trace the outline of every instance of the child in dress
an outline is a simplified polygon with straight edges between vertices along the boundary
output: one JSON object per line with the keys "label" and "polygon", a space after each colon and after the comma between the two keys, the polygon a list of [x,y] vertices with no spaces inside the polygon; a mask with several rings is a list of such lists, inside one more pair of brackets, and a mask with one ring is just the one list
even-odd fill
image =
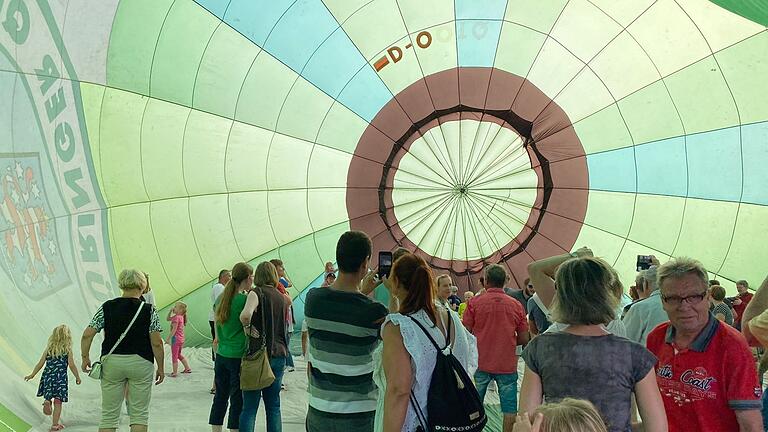
{"label": "child in dress", "polygon": [[37,396],[44,398],[43,411],[45,415],[53,414],[51,431],[58,431],[64,428],[60,421],[63,403],[68,401],[68,380],[67,367],[71,370],[76,378],[76,384],[81,385],[81,379],[72,354],[72,339],[70,329],[65,325],[60,325],[54,329],[45,349],[39,361],[31,374],[25,377],[26,381],[32,380],[44,365]]}
{"label": "child in dress", "polygon": [[173,371],[171,377],[178,377],[178,362],[181,361],[184,367],[183,373],[192,373],[186,358],[182,354],[182,349],[185,339],[184,328],[186,324],[187,320],[186,314],[187,310],[187,305],[183,302],[179,301],[175,305],[169,312],[167,320],[171,322],[171,330],[167,342],[171,347]]}

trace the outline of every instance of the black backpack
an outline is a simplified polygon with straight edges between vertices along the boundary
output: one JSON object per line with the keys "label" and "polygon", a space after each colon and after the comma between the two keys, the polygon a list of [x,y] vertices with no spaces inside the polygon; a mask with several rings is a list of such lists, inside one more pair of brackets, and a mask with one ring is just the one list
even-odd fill
{"label": "black backpack", "polygon": [[467,432],[482,431],[487,422],[485,409],[473,382],[461,364],[452,353],[446,354],[442,353],[450,344],[451,324],[453,320],[449,313],[448,318],[446,347],[440,348],[422,324],[411,316],[409,316],[427,336],[437,351],[437,357],[428,392],[427,403],[429,418],[427,419],[418,403],[412,389],[410,399],[421,426],[416,430],[421,432],[460,431]]}

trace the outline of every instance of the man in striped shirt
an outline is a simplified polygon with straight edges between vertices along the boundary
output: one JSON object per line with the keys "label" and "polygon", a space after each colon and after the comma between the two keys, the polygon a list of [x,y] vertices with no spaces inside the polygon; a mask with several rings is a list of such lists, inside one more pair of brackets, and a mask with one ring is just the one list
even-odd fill
{"label": "man in striped shirt", "polygon": [[336,256],[339,274],[336,280],[327,288],[311,290],[306,296],[305,313],[309,337],[309,407],[306,426],[308,432],[373,432],[378,390],[373,381],[373,362],[372,355],[379,343],[380,326],[388,312],[386,307],[368,297],[378,283],[373,272],[368,270],[372,246],[369,238],[364,232],[350,231],[342,235],[337,243]]}

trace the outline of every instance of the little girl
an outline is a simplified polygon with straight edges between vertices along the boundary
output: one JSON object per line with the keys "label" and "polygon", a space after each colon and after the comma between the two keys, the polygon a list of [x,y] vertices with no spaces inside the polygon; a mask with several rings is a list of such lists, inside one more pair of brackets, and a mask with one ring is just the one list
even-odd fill
{"label": "little girl", "polygon": [[169,312],[167,320],[171,322],[171,330],[167,342],[171,347],[173,370],[171,377],[178,377],[178,361],[180,360],[184,367],[183,373],[192,373],[186,358],[181,353],[185,339],[184,330],[187,320],[186,314],[187,310],[187,305],[183,302],[179,301],[175,305]]}
{"label": "little girl", "polygon": [[76,378],[76,384],[80,385],[81,381],[78,369],[76,367],[72,353],[72,339],[70,329],[65,325],[60,325],[54,329],[52,334],[49,338],[46,348],[31,374],[25,377],[26,381],[32,380],[45,364],[37,394],[37,397],[44,397],[43,412],[46,416],[53,414],[51,431],[59,431],[65,427],[60,422],[62,410],[62,403],[68,401],[68,381],[67,366]]}

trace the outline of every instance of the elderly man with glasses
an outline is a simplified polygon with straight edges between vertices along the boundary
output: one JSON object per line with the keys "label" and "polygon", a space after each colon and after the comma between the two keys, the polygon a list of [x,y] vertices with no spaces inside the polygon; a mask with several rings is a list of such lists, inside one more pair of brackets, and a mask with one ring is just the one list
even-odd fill
{"label": "elderly man with glasses", "polygon": [[657,379],[666,410],[670,432],[683,431],[713,432],[718,431],[762,431],[761,392],[753,357],[744,337],[736,330],[716,319],[709,311],[708,279],[707,272],[699,261],[688,258],[676,258],[658,268],[657,277],[663,307],[671,321],[658,325],[647,337],[647,348],[657,356],[656,373]]}

